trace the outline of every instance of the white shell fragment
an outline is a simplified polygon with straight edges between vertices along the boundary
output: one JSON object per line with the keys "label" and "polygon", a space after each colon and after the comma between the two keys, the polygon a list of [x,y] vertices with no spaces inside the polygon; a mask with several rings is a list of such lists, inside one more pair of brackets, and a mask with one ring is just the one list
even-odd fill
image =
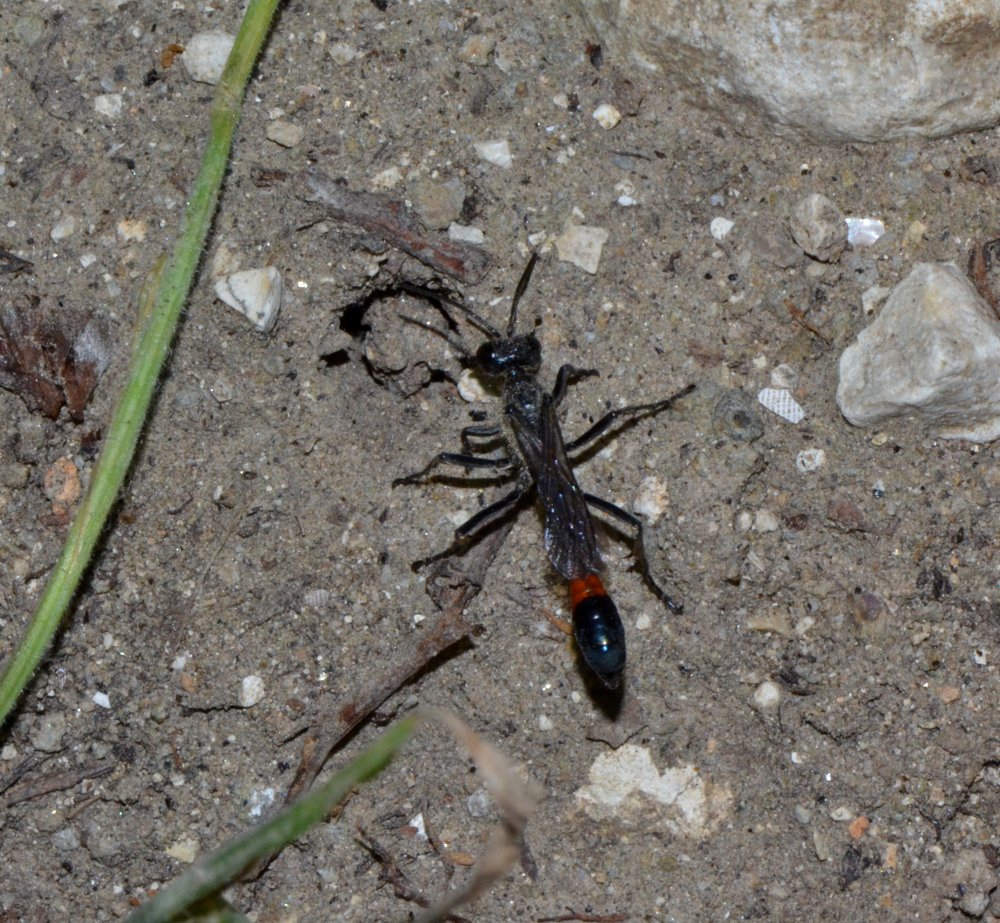
{"label": "white shell fragment", "polygon": [[254,675],[250,675],[243,678],[240,689],[239,698],[239,706],[245,708],[249,708],[259,703],[263,700],[265,693],[265,688],[263,680],[260,676]]}
{"label": "white shell fragment", "polygon": [[618,109],[612,105],[607,103],[601,103],[593,112],[592,117],[604,130],[609,130],[615,127],[621,120],[622,116]]}
{"label": "white shell fragment", "polygon": [[483,160],[506,169],[512,167],[513,159],[508,141],[504,139],[478,142],[473,145],[477,155]]}
{"label": "white shell fragment", "polygon": [[717,241],[722,241],[732,230],[735,225],[732,220],[722,216],[716,216],[710,223],[710,232],[712,237]]}
{"label": "white shell fragment", "polygon": [[761,405],[791,423],[798,424],[805,416],[805,412],[787,389],[765,388],[758,393],[758,400]]}
{"label": "white shell fragment", "polygon": [[274,266],[265,268],[244,270],[232,273],[218,280],[215,284],[215,294],[220,300],[246,316],[260,332],[268,332],[274,325],[281,302],[283,288],[281,274]]}
{"label": "white shell fragment", "polygon": [[571,263],[591,274],[596,274],[604,245],[608,239],[610,233],[605,228],[580,225],[570,225],[554,240],[559,260]]}
{"label": "white shell fragment", "polygon": [[207,31],[193,35],[185,45],[185,49],[181,59],[190,77],[195,81],[214,85],[220,81],[227,60],[235,40],[235,36],[219,31]]}
{"label": "white shell fragment", "polygon": [[874,218],[847,217],[845,220],[847,225],[847,236],[849,244],[854,248],[873,246],[885,233],[885,225],[881,220]]}
{"label": "white shell fragment", "polygon": [[868,427],[898,415],[916,415],[942,437],[984,442],[1000,438],[1000,323],[961,270],[952,263],[920,263],[895,288],[876,318],[841,355],[837,403],[849,423]]}

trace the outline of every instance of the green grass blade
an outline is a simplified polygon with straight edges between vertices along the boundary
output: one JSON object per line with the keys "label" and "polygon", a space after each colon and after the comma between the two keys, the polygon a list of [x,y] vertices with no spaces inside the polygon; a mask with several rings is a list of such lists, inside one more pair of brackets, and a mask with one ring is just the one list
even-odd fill
{"label": "green grass blade", "polygon": [[228,886],[251,864],[280,850],[327,817],[332,809],[356,786],[378,773],[414,732],[421,719],[416,715],[402,719],[391,726],[370,746],[336,775],[286,808],[272,819],[233,839],[199,862],[151,900],[128,917],[125,923],[166,923],[198,902]]}
{"label": "green grass blade", "polygon": [[176,247],[160,278],[156,302],[134,348],[129,377],[116,408],[88,490],[80,506],[61,553],[25,635],[0,676],[0,727],[4,724],[51,643],[75,595],[132,462],[143,424],[201,256],[216,208],[242,106],[245,87],[270,28],[272,17],[280,0],[251,0],[216,92],[210,116],[210,134],[198,178],[184,217]]}

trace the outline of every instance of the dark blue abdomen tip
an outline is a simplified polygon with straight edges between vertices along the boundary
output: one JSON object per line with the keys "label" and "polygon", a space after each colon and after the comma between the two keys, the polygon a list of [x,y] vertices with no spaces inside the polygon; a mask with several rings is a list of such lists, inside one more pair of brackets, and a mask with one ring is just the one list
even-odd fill
{"label": "dark blue abdomen tip", "polygon": [[607,688],[613,689],[619,687],[626,662],[626,648],[624,628],[616,607],[608,595],[594,595],[581,600],[573,610],[574,635],[582,658],[588,667]]}

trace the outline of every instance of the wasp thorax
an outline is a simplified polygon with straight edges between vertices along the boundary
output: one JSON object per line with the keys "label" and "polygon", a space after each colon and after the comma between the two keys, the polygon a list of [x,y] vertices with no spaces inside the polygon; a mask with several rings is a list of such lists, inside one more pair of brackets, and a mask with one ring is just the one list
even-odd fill
{"label": "wasp thorax", "polygon": [[515,372],[537,373],[541,365],[541,349],[540,344],[534,334],[526,334],[486,342],[477,350],[476,359],[479,366],[487,375],[499,377]]}

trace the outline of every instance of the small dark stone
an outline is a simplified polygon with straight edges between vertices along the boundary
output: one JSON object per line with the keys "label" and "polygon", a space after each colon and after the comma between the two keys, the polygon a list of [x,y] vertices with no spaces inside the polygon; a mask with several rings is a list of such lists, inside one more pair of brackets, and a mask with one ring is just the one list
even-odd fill
{"label": "small dark stone", "polygon": [[756,409],[754,399],[738,388],[734,388],[724,393],[713,410],[713,427],[715,432],[739,442],[752,442],[761,437],[764,431],[763,423]]}

